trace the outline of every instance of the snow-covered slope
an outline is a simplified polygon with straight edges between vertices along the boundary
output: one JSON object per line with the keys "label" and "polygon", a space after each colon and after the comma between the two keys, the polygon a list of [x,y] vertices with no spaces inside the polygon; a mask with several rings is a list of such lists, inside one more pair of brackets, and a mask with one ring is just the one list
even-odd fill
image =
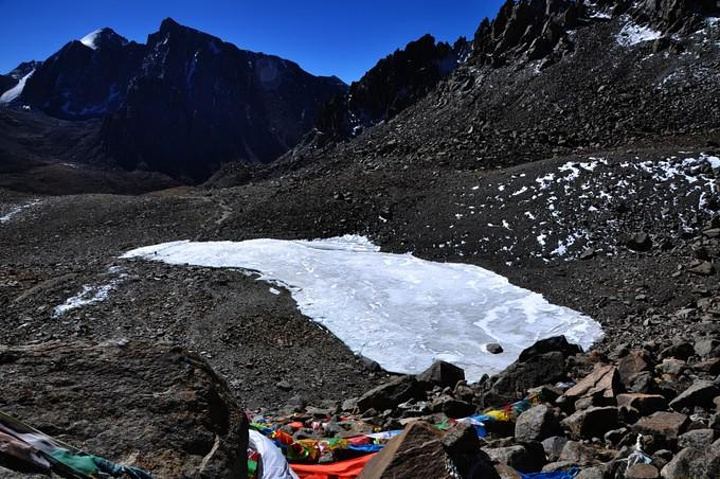
{"label": "snow-covered slope", "polygon": [[[497,373],[514,361],[522,350],[538,339],[562,334],[586,348],[602,336],[601,325],[571,309],[550,304],[540,295],[512,285],[502,276],[472,265],[429,262],[410,255],[381,253],[365,238],[352,236],[311,241],[286,241],[263,239],[240,242],[174,242],[137,249],[124,254],[123,258],[141,258],[177,264],[238,268],[261,272],[260,279],[287,287],[303,313],[326,327],[353,350],[375,360],[389,371],[418,374],[438,358],[464,367],[468,380],[476,381],[485,373]],[[505,351],[497,356],[487,352],[486,343],[499,342]]]}
{"label": "snow-covered slope", "polygon": [[6,104],[11,102],[17,99],[21,94],[24,88],[27,81],[33,74],[35,69],[20,79],[18,83],[14,87],[7,91],[3,93],[0,97],[0,104]]}

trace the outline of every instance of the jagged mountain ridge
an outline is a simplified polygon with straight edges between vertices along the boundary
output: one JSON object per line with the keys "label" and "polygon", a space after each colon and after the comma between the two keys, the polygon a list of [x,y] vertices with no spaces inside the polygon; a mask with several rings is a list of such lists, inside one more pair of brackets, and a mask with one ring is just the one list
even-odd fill
{"label": "jagged mountain ridge", "polygon": [[465,38],[461,38],[452,46],[444,42],[436,43],[433,37],[427,34],[381,60],[358,81],[352,83],[347,94],[336,96],[323,107],[316,126],[317,130],[331,139],[346,138],[356,134],[361,129],[391,118],[426,95],[443,79],[450,75],[469,54],[470,46]]}
{"label": "jagged mountain ridge", "polygon": [[[692,9],[682,2],[661,2],[658,8],[623,2],[590,4],[545,0],[524,0],[517,3],[508,1],[493,22],[483,21],[478,29],[470,58],[426,96],[390,120],[372,128],[352,141],[337,141],[324,147],[301,145],[277,163],[281,172],[288,164],[294,169],[317,162],[320,166],[337,160],[377,164],[395,161],[407,165],[419,162],[473,169],[495,168],[581,151],[591,151],[625,144],[700,135],[706,140],[717,139],[720,122],[720,84],[717,80],[720,69],[720,7]],[[662,19],[675,18],[671,23]]]}
{"label": "jagged mountain ridge", "polygon": [[[346,85],[335,77],[317,77],[302,70],[296,63],[274,56],[242,50],[215,37],[166,19],[156,33],[149,35],[146,45],[129,41],[108,28],[98,30],[81,39],[70,42],[41,64],[37,65],[19,94],[8,98],[11,104],[39,110],[53,117],[68,120],[102,119],[88,161],[119,165],[128,170],[141,169],[166,173],[191,181],[207,178],[222,162],[239,161],[266,162],[272,160],[294,145],[314,124],[321,104],[334,95],[345,91]],[[19,85],[11,79],[2,79],[3,84],[11,88]]]}
{"label": "jagged mountain ridge", "polygon": [[219,167],[220,162],[239,159],[256,162],[270,161],[291,148],[314,123],[320,105],[331,96],[345,90],[345,85],[336,78],[315,77],[305,72],[296,64],[278,57],[245,51],[211,36],[166,20],[159,31],[148,38],[147,50],[142,65],[142,74],[133,78],[127,90],[127,97],[120,108],[105,118],[101,131],[104,147],[123,167],[131,169],[145,162],[152,169],[171,172],[176,164],[192,165],[184,172],[195,178],[206,177]]}

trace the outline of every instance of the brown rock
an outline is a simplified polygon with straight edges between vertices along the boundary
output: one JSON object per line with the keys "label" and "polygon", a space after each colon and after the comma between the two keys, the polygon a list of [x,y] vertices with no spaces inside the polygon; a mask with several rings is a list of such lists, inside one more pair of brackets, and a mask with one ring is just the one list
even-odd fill
{"label": "brown rock", "polygon": [[635,375],[650,370],[650,363],[645,353],[641,351],[633,351],[618,361],[617,368],[622,382],[626,388],[629,388]]}
{"label": "brown rock", "polygon": [[495,471],[498,475],[499,479],[522,479],[521,474],[511,467],[505,464],[499,463],[494,466]]}
{"label": "brown rock", "polygon": [[596,450],[591,446],[575,441],[567,441],[562,450],[558,459],[561,461],[579,464],[580,463],[584,463],[592,461],[597,455]]}
{"label": "brown rock", "polygon": [[617,369],[613,366],[599,366],[590,374],[581,380],[573,387],[566,391],[565,396],[572,401],[584,396],[599,397],[607,401],[612,401],[620,390],[621,386],[620,376]]}
{"label": "brown rock", "polygon": [[65,442],[107,459],[139,467],[160,478],[238,478],[246,475],[248,437],[246,417],[225,384],[201,357],[168,344],[131,341],[122,346],[79,343],[48,343],[25,347],[0,348],[0,356],[9,354],[15,359],[10,363],[0,361],[0,375],[3,379],[2,391],[3,411],[32,426],[53,425],[50,434],[57,435]]}
{"label": "brown rock", "polygon": [[692,364],[692,369],[696,371],[703,372],[707,373],[714,376],[720,374],[720,358],[713,358],[702,361]]}
{"label": "brown rock", "polygon": [[449,478],[450,476],[446,468],[447,457],[443,449],[441,441],[443,433],[424,422],[414,422],[406,427],[401,435],[393,439],[374,457],[367,463],[358,479],[386,479],[424,477],[443,478]]}
{"label": "brown rock", "polygon": [[665,412],[661,411],[640,419],[633,427],[634,431],[641,434],[646,434],[658,438],[666,438],[675,441],[684,430],[687,425],[689,420],[687,416],[683,414],[672,412]]}
{"label": "brown rock", "polygon": [[634,464],[628,468],[625,477],[627,479],[660,479],[660,474],[657,468],[651,464]]}
{"label": "brown rock", "polygon": [[577,412],[566,418],[562,421],[562,425],[568,430],[573,438],[591,438],[595,437],[600,438],[608,431],[616,428],[618,424],[618,409],[615,407],[591,407],[591,408]]}
{"label": "brown rock", "polygon": [[638,410],[641,415],[645,416],[667,408],[667,401],[664,396],[660,395],[650,394],[631,393],[629,394],[620,394],[617,398],[618,407],[631,407]]}

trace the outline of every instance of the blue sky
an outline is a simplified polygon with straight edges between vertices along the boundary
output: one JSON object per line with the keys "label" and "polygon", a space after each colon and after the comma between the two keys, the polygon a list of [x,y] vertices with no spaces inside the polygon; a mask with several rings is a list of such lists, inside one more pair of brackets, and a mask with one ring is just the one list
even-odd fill
{"label": "blue sky", "polygon": [[96,0],[90,1],[68,0],[0,0],[0,72],[7,73],[22,61],[46,58],[72,39],[77,39],[98,28],[109,26],[123,36],[144,43],[148,34],[157,30],[162,19],[170,17],[181,23],[217,36],[244,49],[274,54],[295,61],[312,74],[336,75],[348,82],[358,79],[381,58],[426,33],[432,33],[438,40],[453,41],[462,34],[470,38],[484,16],[494,17],[503,1],[499,0],[463,0],[456,2],[444,0],[363,0],[350,2],[345,0],[267,0],[263,1],[219,0],[163,0]]}

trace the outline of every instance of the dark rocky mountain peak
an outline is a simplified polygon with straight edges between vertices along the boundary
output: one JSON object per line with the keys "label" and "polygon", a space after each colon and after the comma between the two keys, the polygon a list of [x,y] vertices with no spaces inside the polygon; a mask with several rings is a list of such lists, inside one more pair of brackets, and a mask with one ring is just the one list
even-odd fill
{"label": "dark rocky mountain peak", "polygon": [[19,101],[59,118],[74,119],[97,118],[116,110],[124,101],[127,84],[139,69],[145,50],[145,46],[127,40],[107,27],[91,33],[79,40],[71,41],[40,65],[24,87]]}
{"label": "dark rocky mountain peak", "polygon": [[639,22],[648,24],[666,35],[677,33],[691,33],[697,30],[708,16],[720,16],[720,3],[715,0],[642,0],[634,5],[632,16]]}
{"label": "dark rocky mountain peak", "polygon": [[462,37],[452,46],[444,42],[437,42],[433,36],[427,34],[381,60],[358,81],[352,84],[348,93],[334,98],[324,106],[316,127],[323,138],[346,138],[353,135],[363,128],[391,118],[423,97],[443,79],[450,75],[467,56],[470,49],[467,41]]}
{"label": "dark rocky mountain peak", "polygon": [[42,62],[33,60],[32,61],[24,62],[20,63],[17,67],[6,75],[18,81],[30,73],[35,70],[40,66]]}
{"label": "dark rocky mountain peak", "polygon": [[27,62],[23,62],[6,75],[0,74],[0,95],[9,90],[17,86],[20,81],[28,75],[36,70],[40,66],[41,62],[37,61],[29,61]]}
{"label": "dark rocky mountain peak", "polygon": [[111,48],[116,49],[126,46],[129,42],[127,39],[118,34],[110,28],[106,27],[90,33],[81,39],[80,42],[84,45],[94,50]]}
{"label": "dark rocky mountain peak", "polygon": [[615,0],[580,1],[566,0],[507,0],[500,9],[498,14],[492,22],[487,19],[483,20],[476,32],[473,43],[473,60],[476,64],[498,66],[511,62],[544,59],[543,67],[550,65],[566,54],[574,51],[574,44],[569,34],[573,30],[600,22],[606,22],[624,15],[639,25],[657,30],[663,37],[678,33],[690,34],[700,28],[707,16],[720,15],[720,4],[714,0],[643,0],[639,1]]}
{"label": "dark rocky mountain peak", "polygon": [[157,31],[149,35],[145,45],[130,41],[108,28],[97,30],[78,40],[71,41],[40,65],[22,87],[14,77],[0,77],[0,88],[14,90],[5,103],[27,106],[54,117],[70,120],[101,119],[91,127],[96,129],[90,161],[101,161],[120,165],[128,169],[148,169],[195,181],[205,179],[224,162],[241,160],[259,162],[271,161],[292,147],[315,123],[320,105],[336,94],[345,92],[348,87],[336,77],[316,77],[303,70],[295,63],[276,56],[242,50],[218,38],[181,24],[169,18],[163,21]]}
{"label": "dark rocky mountain peak", "polygon": [[271,161],[292,147],[314,125],[320,105],[334,95],[346,91],[346,86],[336,78],[316,77],[304,71],[295,63],[276,56],[242,50],[217,38],[166,18],[157,32],[149,35],[145,53],[140,70],[128,84],[127,96],[121,108],[105,118],[100,135],[104,150],[126,168],[150,168],[194,179],[205,179],[223,162],[241,160],[259,162]]}
{"label": "dark rocky mountain peak", "polygon": [[503,65],[510,59],[524,55],[527,59],[534,60],[547,57],[555,51],[561,55],[572,48],[567,36],[567,31],[577,26],[579,19],[584,11],[584,5],[580,2],[565,0],[522,0],[518,2],[507,0],[500,10],[496,18],[491,22],[487,19],[483,20],[476,32],[473,43],[473,59],[475,63],[497,66]]}

